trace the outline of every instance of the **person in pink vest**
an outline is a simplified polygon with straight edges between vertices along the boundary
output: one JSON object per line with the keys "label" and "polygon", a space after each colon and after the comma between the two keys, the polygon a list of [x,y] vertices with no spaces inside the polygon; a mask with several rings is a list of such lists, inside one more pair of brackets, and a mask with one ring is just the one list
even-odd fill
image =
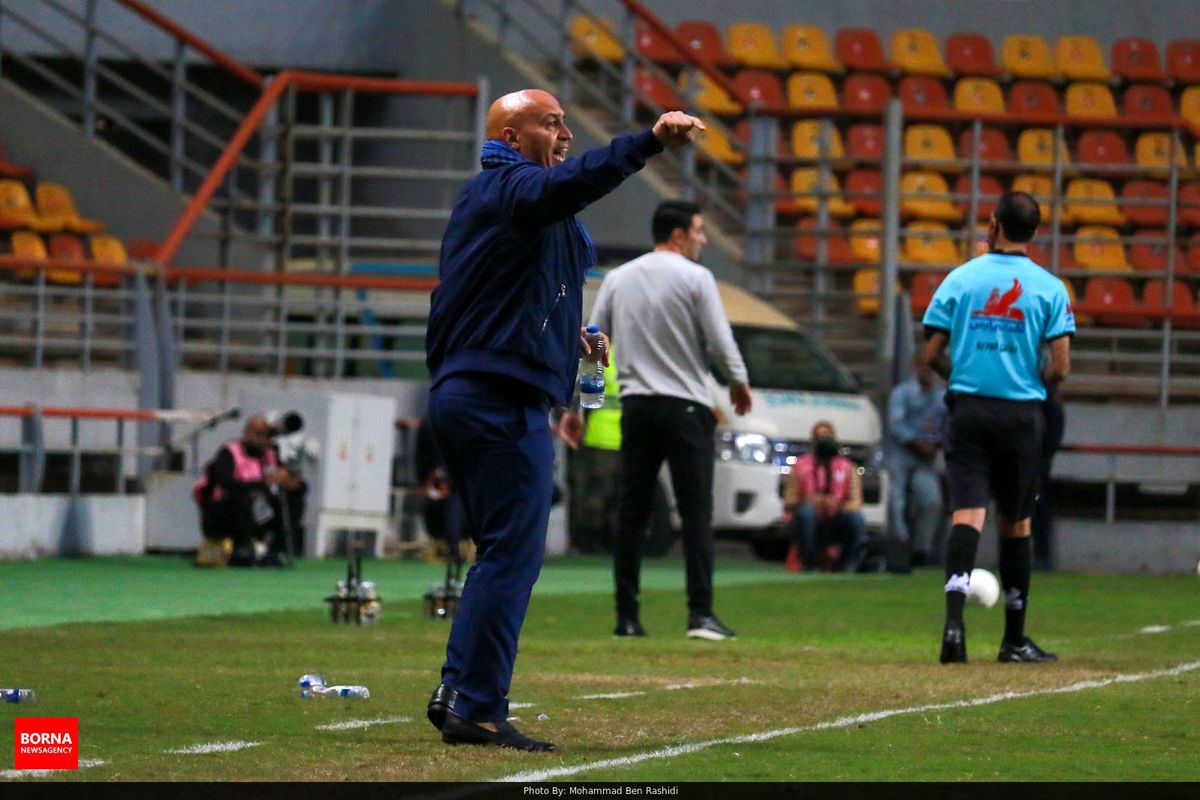
{"label": "person in pink vest", "polygon": [[789,530],[792,542],[785,561],[786,570],[793,571],[819,566],[826,571],[852,569],[857,565],[859,554],[866,538],[866,523],[861,511],[863,500],[861,480],[857,465],[849,458],[841,454],[833,425],[822,420],[812,427],[810,453],[798,458],[792,472],[791,490],[784,498],[791,511]]}
{"label": "person in pink vest", "polygon": [[[204,473],[194,486],[194,497],[200,508],[202,532],[205,539],[219,541],[227,538],[233,541],[233,551],[229,560],[230,566],[279,563],[282,540],[281,510],[276,488],[300,489],[302,482],[279,464],[279,458],[271,439],[273,430],[265,416],[257,415],[247,419],[241,439],[226,442],[205,468]],[[259,554],[264,544],[269,548],[265,554]]]}

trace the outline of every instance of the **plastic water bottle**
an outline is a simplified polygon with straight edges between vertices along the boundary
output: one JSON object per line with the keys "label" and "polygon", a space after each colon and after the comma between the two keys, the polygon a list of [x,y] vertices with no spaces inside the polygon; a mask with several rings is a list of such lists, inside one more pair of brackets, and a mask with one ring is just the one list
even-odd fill
{"label": "plastic water bottle", "polygon": [[320,674],[310,673],[301,676],[298,680],[298,685],[300,697],[305,698],[309,698],[313,697],[326,687],[326,682]]}
{"label": "plastic water bottle", "polygon": [[36,702],[36,692],[30,689],[16,688],[4,688],[0,690],[0,701],[5,703],[20,704],[27,704]]}
{"label": "plastic water bottle", "polygon": [[332,686],[323,686],[318,689],[314,689],[315,693],[324,698],[349,699],[357,699],[364,700],[369,699],[370,695],[369,689],[365,686],[351,685],[336,685]]}
{"label": "plastic water bottle", "polygon": [[604,403],[605,385],[604,375],[605,367],[603,362],[605,349],[603,340],[598,327],[590,324],[587,328],[587,341],[592,350],[580,359],[579,374],[580,400],[583,408],[594,409],[602,407]]}

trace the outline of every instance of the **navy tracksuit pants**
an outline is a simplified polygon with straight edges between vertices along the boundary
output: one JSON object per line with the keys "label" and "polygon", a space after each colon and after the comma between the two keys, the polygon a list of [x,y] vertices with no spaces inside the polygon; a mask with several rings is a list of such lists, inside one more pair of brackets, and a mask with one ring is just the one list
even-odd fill
{"label": "navy tracksuit pants", "polygon": [[441,682],[459,693],[451,709],[455,715],[475,721],[504,722],[508,717],[508,696],[520,632],[543,559],[553,487],[554,452],[548,422],[549,403],[545,395],[527,384],[498,376],[460,373],[446,378],[431,391],[428,412],[432,432],[454,488],[463,501],[467,531],[476,545],[476,559],[469,571],[449,638]]}

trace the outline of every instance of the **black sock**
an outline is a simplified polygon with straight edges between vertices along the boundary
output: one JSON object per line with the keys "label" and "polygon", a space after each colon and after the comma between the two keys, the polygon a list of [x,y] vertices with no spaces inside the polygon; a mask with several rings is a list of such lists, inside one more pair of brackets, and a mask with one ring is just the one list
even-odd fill
{"label": "black sock", "polygon": [[1024,628],[1027,600],[1029,591],[1032,555],[1031,537],[1001,537],[1000,542],[1000,553],[999,566],[1001,586],[1004,593],[1005,607],[1005,640],[1012,643],[1020,643],[1024,641]]}
{"label": "black sock", "polygon": [[970,574],[974,566],[980,533],[971,526],[964,524],[954,524],[947,542],[945,572],[946,582],[945,589],[947,622],[963,623],[963,613]]}

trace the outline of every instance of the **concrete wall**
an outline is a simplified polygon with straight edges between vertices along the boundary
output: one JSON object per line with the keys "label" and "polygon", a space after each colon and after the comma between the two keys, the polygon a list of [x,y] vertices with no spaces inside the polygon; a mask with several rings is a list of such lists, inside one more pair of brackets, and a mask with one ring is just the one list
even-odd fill
{"label": "concrete wall", "polygon": [[116,496],[82,495],[76,504],[66,495],[43,495],[15,494],[0,497],[0,558],[32,558],[45,555],[71,554],[76,555],[108,555],[141,554],[145,547],[145,502],[143,496]]}

